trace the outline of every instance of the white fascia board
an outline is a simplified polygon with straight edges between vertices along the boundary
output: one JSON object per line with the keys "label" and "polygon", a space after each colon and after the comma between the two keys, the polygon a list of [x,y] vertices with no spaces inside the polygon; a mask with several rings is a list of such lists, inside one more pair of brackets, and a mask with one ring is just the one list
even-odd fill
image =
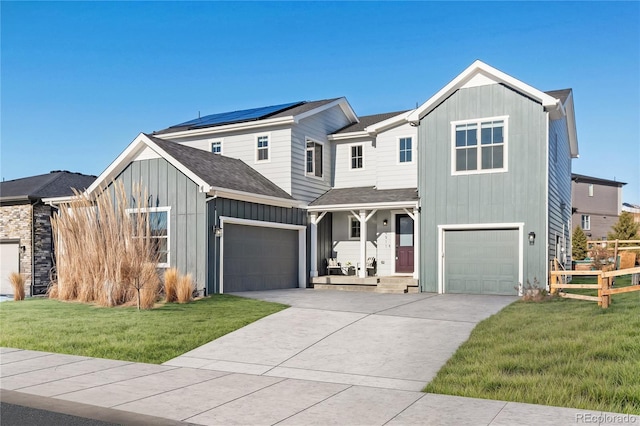
{"label": "white fascia board", "polygon": [[564,105],[566,113],[567,127],[569,139],[570,146],[570,150],[572,158],[579,158],[579,150],[577,136],[577,130],[576,126],[574,105],[573,98],[573,92],[571,92],[568,97]]}
{"label": "white fascia board", "polygon": [[272,126],[293,124],[295,121],[293,116],[286,116],[277,118],[262,120],[230,124],[226,125],[202,128],[175,132],[173,133],[152,134],[152,135],[166,139],[177,139],[196,136],[212,135],[222,133],[234,131],[259,129]]}
{"label": "white fascia board", "polygon": [[63,203],[69,203],[73,201],[76,197],[75,195],[68,195],[70,196],[53,197],[47,198],[43,198],[42,201],[45,204],[53,206],[57,206]]}
{"label": "white fascia board", "polygon": [[262,204],[272,205],[274,206],[292,208],[305,208],[307,204],[298,200],[290,200],[282,198],[251,193],[240,191],[223,188],[211,187],[208,193],[209,196],[216,197],[225,198]]}
{"label": "white fascia board", "polygon": [[352,132],[336,134],[328,135],[327,139],[330,141],[335,141],[352,139],[366,137],[370,137],[370,133],[366,131],[359,131],[355,132]]}
{"label": "white fascia board", "polygon": [[178,161],[163,150],[153,142],[144,134],[140,133],[132,142],[100,175],[86,190],[85,193],[89,197],[97,188],[103,188],[110,184],[112,180],[130,164],[138,154],[148,146],[150,148],[188,177],[199,186],[201,192],[208,192],[210,189],[210,185]]}
{"label": "white fascia board", "polygon": [[365,131],[371,135],[376,134],[380,132],[389,128],[404,124],[408,121],[408,117],[416,110],[412,110],[400,114],[380,122],[374,124],[365,128]]}
{"label": "white fascia board", "polygon": [[406,117],[406,121],[416,124],[427,114],[430,112],[445,99],[465,84],[477,74],[482,74],[521,92],[540,102],[544,108],[550,111],[555,111],[562,108],[559,100],[554,98],[543,92],[499,70],[488,65],[481,61],[477,60],[423,104]]}
{"label": "white fascia board", "polygon": [[313,109],[297,115],[294,118],[295,123],[299,123],[299,121],[303,119],[319,113],[339,105],[343,112],[350,122],[360,122],[357,116],[345,97],[341,97],[341,98]]}
{"label": "white fascia board", "polygon": [[379,210],[396,209],[405,207],[418,208],[419,204],[418,200],[414,201],[386,202],[375,203],[357,204],[324,205],[318,206],[310,206],[306,209],[310,212],[337,211],[364,210],[368,210],[375,209]]}
{"label": "white fascia board", "polygon": [[108,186],[111,182],[146,146],[145,140],[149,139],[141,132],[127,147],[96,179],[86,190],[85,193],[89,197],[96,189]]}

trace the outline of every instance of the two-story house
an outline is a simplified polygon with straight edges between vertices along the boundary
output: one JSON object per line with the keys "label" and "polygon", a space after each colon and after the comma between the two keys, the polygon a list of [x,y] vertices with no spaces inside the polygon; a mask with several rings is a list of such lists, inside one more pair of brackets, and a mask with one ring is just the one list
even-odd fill
{"label": "two-story house", "polygon": [[96,196],[116,182],[122,182],[129,192],[138,181],[149,189],[148,213],[162,216],[165,252],[163,266],[174,266],[193,275],[199,290],[208,293],[307,286],[327,271],[326,258],[336,258],[343,266],[351,264],[358,280],[367,281],[368,259],[376,258],[374,273],[379,277],[404,276],[419,282],[421,291],[515,294],[525,279],[545,281],[548,261],[562,251],[569,237],[571,158],[578,156],[571,90],[544,93],[478,61],[416,110],[358,117],[345,98],[293,103],[205,116],[137,137],[87,191]]}
{"label": "two-story house", "polygon": [[613,225],[617,222],[622,211],[622,187],[627,183],[577,174],[572,174],[572,216],[573,226],[579,226],[583,229],[589,240],[602,240],[607,238],[607,234],[611,231]]}

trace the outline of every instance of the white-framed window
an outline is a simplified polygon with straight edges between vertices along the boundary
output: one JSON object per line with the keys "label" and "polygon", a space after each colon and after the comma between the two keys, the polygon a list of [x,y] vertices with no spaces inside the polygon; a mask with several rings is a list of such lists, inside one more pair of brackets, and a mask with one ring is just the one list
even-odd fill
{"label": "white-framed window", "polygon": [[270,147],[269,134],[261,135],[256,136],[256,162],[265,161],[269,161],[270,157]]}
{"label": "white-framed window", "polygon": [[158,257],[158,267],[170,267],[170,207],[157,207],[153,208],[129,209],[127,211],[132,217],[134,229],[135,229],[135,222],[139,216],[147,221],[150,231],[150,238],[153,240],[152,243]]}
{"label": "white-framed window", "polygon": [[311,140],[307,140],[306,144],[305,159],[305,175],[310,176],[322,178],[323,174],[323,146],[321,143]]}
{"label": "white-framed window", "polygon": [[358,169],[362,169],[364,166],[364,147],[361,143],[357,145],[350,145],[350,169],[354,170]]}
{"label": "white-framed window", "polygon": [[594,186],[593,184],[589,184],[588,187],[588,195],[589,197],[593,197],[594,195]]}
{"label": "white-framed window", "polygon": [[211,141],[211,152],[215,154],[222,154],[222,142],[221,140]]}
{"label": "white-framed window", "polygon": [[349,238],[352,239],[360,239],[361,225],[360,221],[354,217],[350,216],[349,219]]}
{"label": "white-framed window", "polygon": [[398,163],[413,163],[413,141],[412,137],[399,137],[398,140]]}
{"label": "white-framed window", "polygon": [[469,174],[503,172],[507,171],[508,125],[508,116],[485,118],[452,122],[452,175]]}
{"label": "white-framed window", "polygon": [[581,215],[581,226],[583,230],[590,230],[590,215]]}

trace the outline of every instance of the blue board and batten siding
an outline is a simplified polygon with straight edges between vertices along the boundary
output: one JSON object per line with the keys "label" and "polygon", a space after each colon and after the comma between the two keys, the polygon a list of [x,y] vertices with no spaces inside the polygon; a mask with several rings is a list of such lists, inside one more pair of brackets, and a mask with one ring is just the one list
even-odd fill
{"label": "blue board and batten siding", "polygon": [[[422,119],[419,128],[419,165],[418,186],[421,196],[421,256],[420,283],[422,291],[438,291],[439,250],[438,245],[438,225],[456,225],[502,223],[524,223],[523,261],[523,281],[538,279],[543,283],[546,279],[546,245],[547,189],[546,185],[547,153],[547,115],[540,104],[525,96],[500,84],[459,89]],[[487,118],[508,115],[508,171],[495,173],[463,175],[452,176],[452,121]],[[538,237],[535,244],[531,247],[526,241],[526,234],[534,231]]]}
{"label": "blue board and batten siding", "polygon": [[[299,225],[307,226],[307,216],[305,210],[297,208],[290,208],[273,206],[222,198],[216,198],[211,200],[207,204],[207,212],[209,228],[208,233],[208,250],[209,272],[209,280],[207,288],[207,293],[218,293],[220,290],[219,281],[220,283],[220,239],[215,236],[214,228],[220,226],[220,216],[284,224]],[[307,260],[306,264],[309,265],[309,252],[307,247]]]}
{"label": "blue board and batten siding", "polygon": [[[122,182],[132,207],[136,206],[132,199],[136,185],[141,184],[144,191],[148,193],[147,207],[170,207],[169,222],[169,262],[171,267],[176,267],[182,274],[191,273],[198,290],[204,289],[207,280],[206,253],[206,225],[205,204],[206,194],[202,193],[194,182],[171,164],[162,158],[133,161],[119,174],[115,181]],[[108,188],[113,194],[113,185]]]}
{"label": "blue board and batten siding", "polygon": [[[566,118],[550,121],[549,132],[549,255],[550,259],[556,258],[570,268],[571,262],[571,233],[572,229],[571,218],[572,199],[571,194],[571,158],[570,147],[568,139]],[[562,252],[558,253],[556,242],[559,238],[560,245],[565,249],[564,257]]]}

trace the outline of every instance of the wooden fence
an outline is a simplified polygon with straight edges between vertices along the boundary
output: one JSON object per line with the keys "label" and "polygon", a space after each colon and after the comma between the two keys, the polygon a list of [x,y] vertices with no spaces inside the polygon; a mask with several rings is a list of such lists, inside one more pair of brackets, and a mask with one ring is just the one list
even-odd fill
{"label": "wooden fence", "polygon": [[[636,291],[640,291],[640,285],[633,285],[625,287],[616,288],[612,288],[612,282],[614,277],[632,274],[640,274],[640,267],[629,268],[611,271],[589,271],[559,270],[557,266],[557,261],[554,260],[550,274],[550,289],[552,294],[557,294],[562,297],[583,300],[594,301],[604,308],[608,308],[611,302],[611,295]],[[597,276],[598,281],[597,284],[570,284],[566,282],[568,276]],[[593,296],[583,295],[567,293],[560,290],[570,290],[571,289],[596,289],[598,296]]]}

